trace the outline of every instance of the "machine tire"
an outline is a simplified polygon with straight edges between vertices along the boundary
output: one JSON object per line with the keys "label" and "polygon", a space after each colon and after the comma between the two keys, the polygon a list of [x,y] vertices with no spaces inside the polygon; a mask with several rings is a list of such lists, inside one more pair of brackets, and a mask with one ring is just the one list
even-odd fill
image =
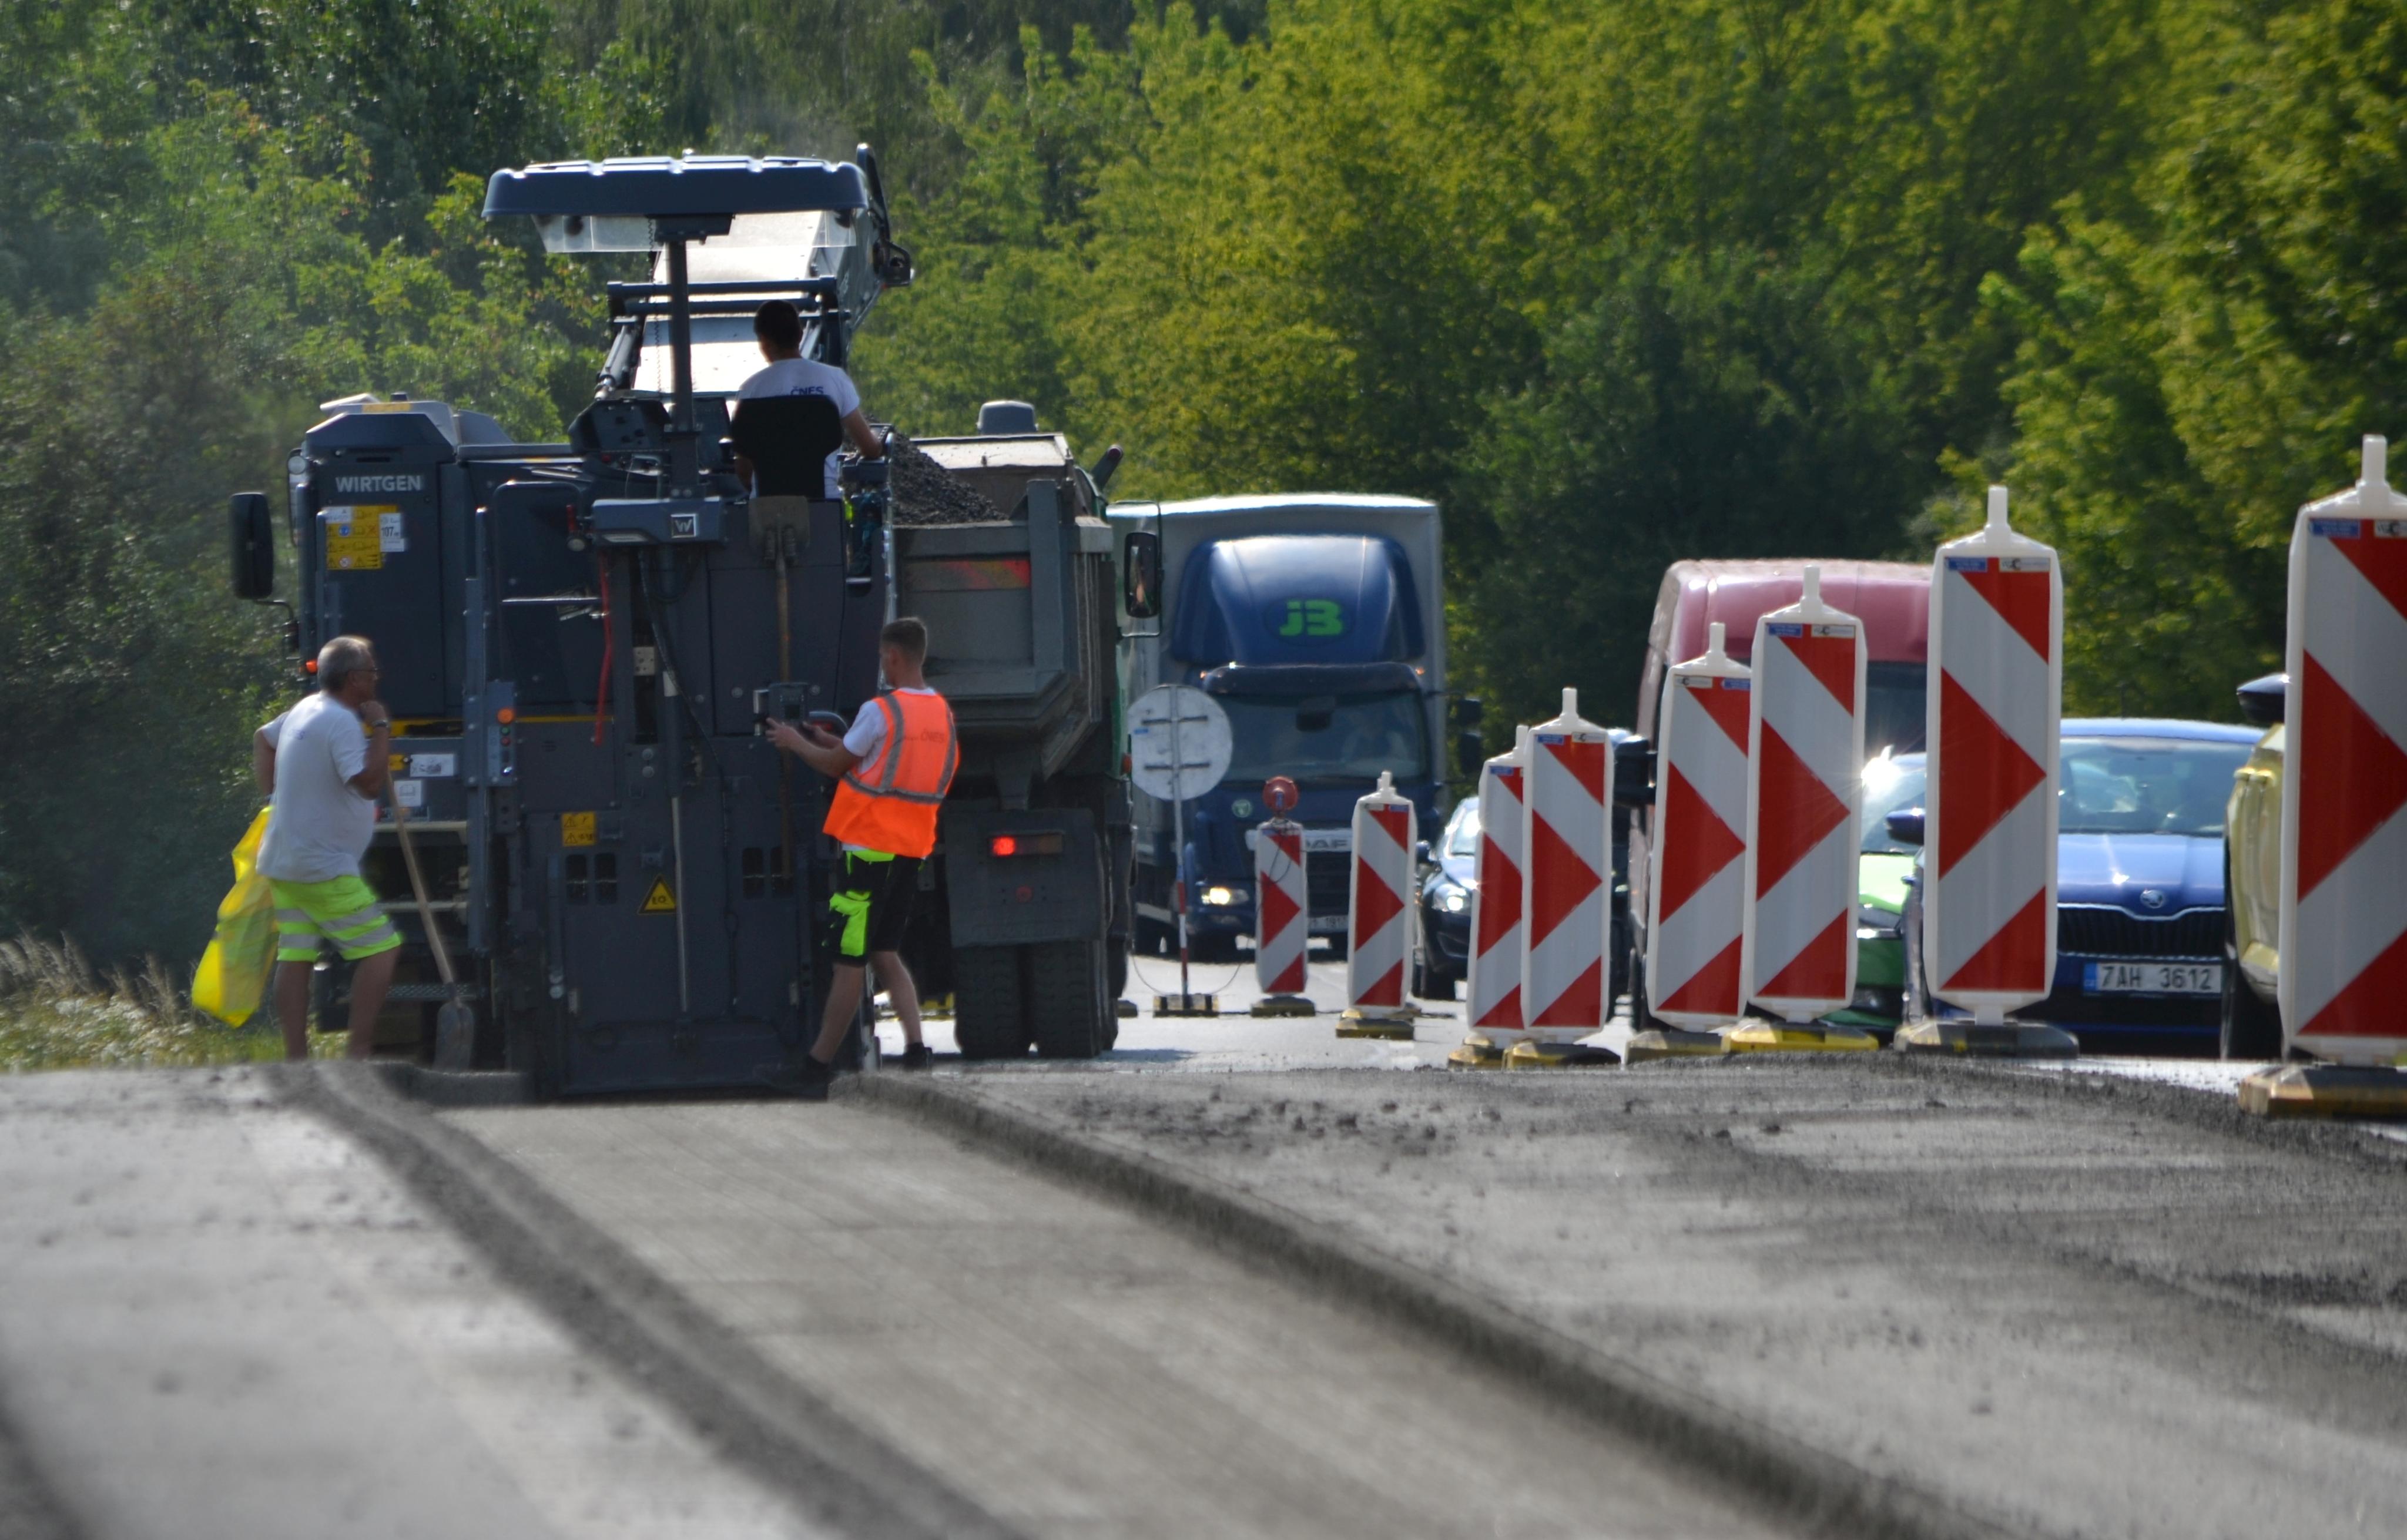
{"label": "machine tire", "polygon": [[1083,939],[1035,944],[1026,948],[1028,1020],[1037,1053],[1044,1058],[1090,1059],[1107,1051],[1116,1034],[1115,996],[1105,999],[1108,969],[1104,943]]}
{"label": "machine tire", "polygon": [[2219,1034],[2220,1058],[2227,1060],[2280,1062],[2284,1056],[2284,1034],[2278,1008],[2263,1001],[2248,984],[2239,966],[2236,943],[2236,927],[2229,907],[2231,898],[2229,857],[2226,861],[2226,934],[2223,950],[2224,976]]}
{"label": "machine tire", "polygon": [[1030,1040],[1025,995],[1022,985],[1019,948],[1009,947],[970,947],[954,948],[956,1044],[965,1060],[1017,1058],[1025,1055]]}

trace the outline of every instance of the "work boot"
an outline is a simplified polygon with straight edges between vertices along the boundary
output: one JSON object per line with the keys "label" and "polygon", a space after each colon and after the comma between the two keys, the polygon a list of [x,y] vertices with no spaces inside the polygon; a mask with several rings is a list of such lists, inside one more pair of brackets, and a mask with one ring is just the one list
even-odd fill
{"label": "work boot", "polygon": [[906,1045],[898,1060],[899,1067],[907,1070],[923,1070],[931,1068],[933,1063],[933,1053],[925,1043]]}
{"label": "work boot", "polygon": [[826,1101],[835,1071],[806,1053],[790,1063],[764,1066],[756,1073],[756,1080],[768,1088],[805,1101]]}

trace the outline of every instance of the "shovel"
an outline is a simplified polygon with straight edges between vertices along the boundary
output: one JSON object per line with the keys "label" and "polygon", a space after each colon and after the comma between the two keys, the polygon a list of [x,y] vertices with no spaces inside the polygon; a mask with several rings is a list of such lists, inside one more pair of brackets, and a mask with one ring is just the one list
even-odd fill
{"label": "shovel", "polygon": [[390,798],[395,830],[422,924],[448,996],[436,1014],[434,1067],[442,1071],[464,1072],[471,1068],[475,1028],[474,1013],[456,993],[457,982],[448,948],[434,915],[407,827],[406,811],[398,794]]}

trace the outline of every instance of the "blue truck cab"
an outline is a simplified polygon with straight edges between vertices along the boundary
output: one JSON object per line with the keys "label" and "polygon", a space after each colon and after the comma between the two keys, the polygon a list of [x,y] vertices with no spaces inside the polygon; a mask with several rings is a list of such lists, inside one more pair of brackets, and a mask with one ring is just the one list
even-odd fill
{"label": "blue truck cab", "polygon": [[[1157,615],[1130,624],[1121,648],[1122,685],[1129,701],[1163,683],[1196,685],[1215,698],[1230,719],[1235,749],[1223,780],[1187,804],[1184,851],[1175,848],[1171,806],[1139,792],[1134,808],[1134,902],[1140,951],[1166,949],[1175,935],[1173,882],[1186,877],[1190,944],[1197,955],[1227,957],[1256,930],[1252,831],[1270,815],[1260,801],[1265,779],[1284,775],[1297,783],[1307,849],[1308,922],[1312,934],[1342,943],[1346,922],[1350,822],[1355,804],[1385,770],[1417,806],[1424,837],[1434,838],[1447,809],[1445,760],[1448,721],[1438,506],[1422,499],[1360,494],[1293,494],[1213,498],[1161,505],[1114,504],[1109,518],[1123,535],[1127,582],[1158,587]],[[1142,571],[1132,552],[1151,537]]]}

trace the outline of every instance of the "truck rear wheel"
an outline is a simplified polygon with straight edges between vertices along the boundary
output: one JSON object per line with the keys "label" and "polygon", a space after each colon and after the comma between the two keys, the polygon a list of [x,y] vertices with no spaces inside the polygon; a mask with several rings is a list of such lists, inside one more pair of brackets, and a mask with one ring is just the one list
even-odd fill
{"label": "truck rear wheel", "polygon": [[1104,944],[1090,939],[1040,943],[1027,948],[1029,1020],[1037,1053],[1046,1058],[1093,1058],[1107,1050],[1116,1035],[1115,1000],[1106,997],[1107,967]]}
{"label": "truck rear wheel", "polygon": [[982,1060],[1024,1056],[1030,1041],[1026,1003],[1021,982],[1019,949],[1012,947],[962,947],[953,952],[956,1045],[964,1059]]}

